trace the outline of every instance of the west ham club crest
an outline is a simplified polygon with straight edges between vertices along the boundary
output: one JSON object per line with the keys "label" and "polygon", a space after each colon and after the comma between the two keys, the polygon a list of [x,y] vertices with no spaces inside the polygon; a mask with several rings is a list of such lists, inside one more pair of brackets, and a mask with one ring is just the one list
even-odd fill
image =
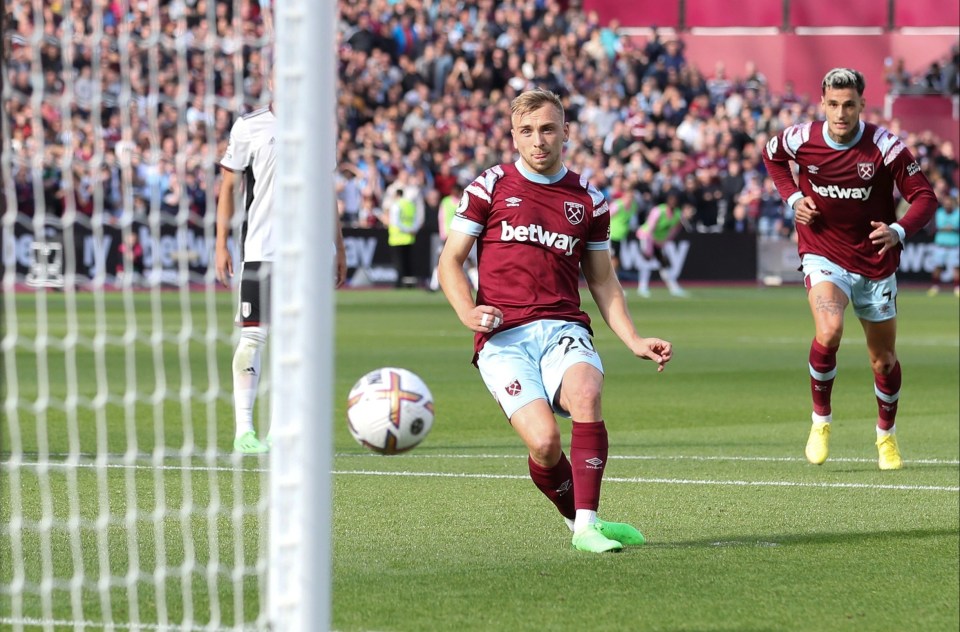
{"label": "west ham club crest", "polygon": [[583,221],[585,212],[584,205],[576,202],[564,201],[564,209],[566,217],[572,225],[577,225]]}
{"label": "west ham club crest", "polygon": [[857,164],[857,168],[859,176],[864,180],[870,180],[874,175],[875,171],[874,167],[874,163],[870,162],[862,162]]}

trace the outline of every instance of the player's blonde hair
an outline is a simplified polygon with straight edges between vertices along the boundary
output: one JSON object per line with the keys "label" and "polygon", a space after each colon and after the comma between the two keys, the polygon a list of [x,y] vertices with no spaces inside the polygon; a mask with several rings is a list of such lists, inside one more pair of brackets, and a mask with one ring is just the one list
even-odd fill
{"label": "player's blonde hair", "polygon": [[540,88],[536,88],[525,92],[516,97],[511,103],[511,121],[515,117],[525,115],[538,109],[545,105],[550,104],[554,106],[560,114],[562,119],[566,118],[563,105],[559,96],[551,91],[545,90]]}
{"label": "player's blonde hair", "polygon": [[827,89],[842,89],[855,88],[859,96],[862,96],[865,88],[865,80],[861,72],[854,69],[837,67],[830,70],[825,76],[822,83],[822,94],[825,94]]}

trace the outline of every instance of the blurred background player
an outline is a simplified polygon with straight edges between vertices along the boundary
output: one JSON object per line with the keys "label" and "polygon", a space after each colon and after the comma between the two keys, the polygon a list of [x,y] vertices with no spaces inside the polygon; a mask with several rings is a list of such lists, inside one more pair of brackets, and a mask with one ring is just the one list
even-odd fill
{"label": "blurred background player", "polygon": [[[659,265],[658,272],[672,296],[680,297],[689,296],[678,283],[670,262],[664,251],[667,244],[672,243],[683,228],[683,210],[680,206],[680,193],[672,188],[667,192],[665,201],[653,207],[636,233],[640,243],[641,252],[648,262],[657,261]],[[638,295],[645,298],[650,297],[649,282],[652,268],[649,264],[641,265],[638,271]]]}
{"label": "blurred background player", "polygon": [[[272,207],[276,162],[276,119],[271,105],[251,112],[238,119],[231,128],[227,148],[221,161],[222,179],[217,207],[217,227],[215,257],[217,279],[228,288],[235,269],[227,243],[238,192],[253,182],[253,191],[243,191],[246,204],[242,231],[239,301],[235,322],[242,329],[232,362],[235,427],[234,450],[244,454],[265,453],[269,448],[269,439],[260,442],[253,424],[253,412],[261,375],[261,356],[267,340],[270,311],[270,284],[271,266],[275,253],[272,237]],[[339,216],[335,201],[329,210],[334,219],[335,284],[338,288],[345,280],[347,269]]]}
{"label": "blurred background player", "polygon": [[[581,309],[579,287],[581,271],[604,320],[635,356],[656,361],[660,371],[672,356],[671,344],[656,338],[641,338],[637,333],[609,255],[609,216],[607,202],[599,191],[563,164],[561,155],[570,130],[558,95],[536,88],[521,94],[511,104],[511,135],[520,160],[491,167],[468,186],[440,258],[439,271],[442,289],[463,324],[475,332],[474,359],[484,382],[529,450],[528,465],[532,481],[556,506],[573,532],[572,545],[577,550],[602,553],[645,542],[640,532],[629,524],[601,521],[597,516],[603,472],[608,458],[608,436],[601,409],[603,367],[593,343],[589,316]],[[479,287],[475,301],[462,267],[478,239]],[[569,462],[564,454],[556,414],[572,419]]]}
{"label": "blurred background player", "polygon": [[[863,327],[873,373],[878,410],[877,431],[878,464],[881,470],[901,469],[902,461],[894,430],[901,387],[901,369],[896,352],[896,273],[904,240],[920,231],[933,217],[938,201],[918,163],[899,137],[876,125],[860,121],[865,83],[861,72],[846,68],[833,68],[823,78],[821,106],[826,120],[793,125],[768,141],[762,157],[783,199],[795,211],[799,254],[816,332],[808,355],[813,404],[812,425],[805,452],[810,463],[821,464],[827,459],[832,416],[831,393],[837,370],[837,353],[843,332],[844,312],[850,302]],[[911,206],[898,222],[895,211],[894,186]],[[789,161],[799,165],[799,184],[794,180]]]}
{"label": "blurred background player", "polygon": [[946,196],[941,207],[936,211],[934,244],[935,250],[935,263],[932,275],[932,284],[927,293],[932,296],[938,294],[945,271],[949,270],[951,274],[950,278],[955,296],[960,297],[960,211],[958,211],[957,199],[952,196]]}
{"label": "blurred background player", "polygon": [[621,270],[620,260],[622,247],[627,240],[635,218],[639,211],[639,202],[634,188],[628,184],[624,176],[617,174],[612,178],[609,193],[610,223],[611,257],[614,269],[619,278]]}
{"label": "blurred background player", "polygon": [[[450,193],[441,199],[438,212],[439,244],[438,256],[449,235],[450,226],[455,216],[463,194],[463,187],[457,182],[450,184]],[[479,282],[476,259],[476,246],[466,259],[464,270],[470,281],[473,290],[477,290]],[[428,289],[434,292],[439,290],[439,257],[433,270]]]}

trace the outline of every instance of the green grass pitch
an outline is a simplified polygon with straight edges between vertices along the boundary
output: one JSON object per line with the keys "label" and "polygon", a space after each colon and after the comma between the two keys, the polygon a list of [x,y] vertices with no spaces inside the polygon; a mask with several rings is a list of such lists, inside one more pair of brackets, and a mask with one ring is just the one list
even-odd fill
{"label": "green grass pitch", "polygon": [[[862,331],[849,309],[839,360],[830,461],[817,468],[802,458],[810,411],[806,355],[813,332],[802,288],[702,288],[684,301],[656,292],[650,300],[629,299],[640,333],[672,340],[676,355],[664,373],[633,357],[605,327],[586,293],[607,375],[603,402],[611,443],[600,516],[637,524],[649,544],[604,557],[573,552],[565,524],[527,478],[524,450],[470,364],[471,337],[441,296],[420,291],[346,291],[338,292],[334,413],[333,626],[337,631],[642,631],[893,630],[956,631],[960,626],[960,317],[957,299],[901,288],[898,351],[905,375],[897,430],[906,469],[880,473],[873,444],[876,404]],[[144,293],[126,297],[50,294],[44,302],[27,293],[4,297],[6,314],[15,313],[20,343],[5,350],[5,399],[0,444],[0,629],[98,630],[110,619],[118,629],[177,629],[187,619],[195,630],[259,629],[265,620],[267,459],[231,457],[232,295]],[[345,393],[366,370],[389,365],[407,367],[422,376],[435,395],[437,420],[425,443],[406,455],[382,458],[354,444],[343,421]],[[53,574],[51,597],[41,597],[38,583]],[[33,344],[39,331],[50,343],[43,354]]]}

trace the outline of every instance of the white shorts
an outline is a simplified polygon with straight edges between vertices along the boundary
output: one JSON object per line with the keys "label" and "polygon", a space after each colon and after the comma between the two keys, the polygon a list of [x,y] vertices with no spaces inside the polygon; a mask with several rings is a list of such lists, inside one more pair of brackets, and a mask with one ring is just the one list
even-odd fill
{"label": "white shorts", "polygon": [[852,305],[857,318],[871,322],[882,322],[896,317],[897,282],[895,273],[882,280],[872,280],[855,273],[850,272],[822,256],[807,254],[802,257],[802,269],[804,276],[804,283],[807,290],[822,282],[829,282],[843,291]]}
{"label": "white shorts", "polygon": [[960,266],[960,247],[954,246],[949,246],[935,245],[933,249],[933,254],[932,261],[934,268],[941,268],[947,270],[951,270]]}
{"label": "white shorts", "polygon": [[585,362],[603,372],[602,364],[588,331],[583,325],[567,321],[543,320],[506,330],[491,337],[480,351],[477,364],[485,385],[500,405],[508,419],[523,406],[537,399],[546,400],[554,412],[568,418],[570,413],[561,409],[557,400],[564,373],[572,365]]}

